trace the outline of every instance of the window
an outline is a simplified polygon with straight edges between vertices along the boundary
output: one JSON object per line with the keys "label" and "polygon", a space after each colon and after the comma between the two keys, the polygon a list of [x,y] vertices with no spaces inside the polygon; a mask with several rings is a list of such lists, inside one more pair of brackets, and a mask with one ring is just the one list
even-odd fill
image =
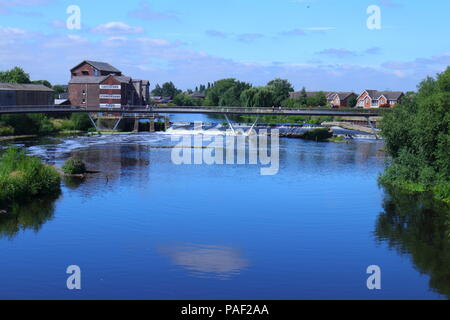
{"label": "window", "polygon": [[86,90],[84,88],[82,91],[83,96],[84,95],[86,95]]}
{"label": "window", "polygon": [[376,100],[372,100],[372,104],[370,104],[374,107],[378,106],[378,102],[380,101]]}
{"label": "window", "polygon": [[82,100],[83,105],[84,104],[86,103],[86,99],[84,97]]}
{"label": "window", "polygon": [[87,71],[82,71],[82,75],[88,76],[89,74],[89,72]]}

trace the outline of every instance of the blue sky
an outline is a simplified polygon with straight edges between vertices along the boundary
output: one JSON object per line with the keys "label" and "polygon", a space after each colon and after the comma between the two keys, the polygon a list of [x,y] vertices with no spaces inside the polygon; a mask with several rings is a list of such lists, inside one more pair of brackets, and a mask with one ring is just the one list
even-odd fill
{"label": "blue sky", "polygon": [[[311,90],[355,90],[372,89],[413,90],[418,82],[428,75],[433,76],[450,65],[450,18],[450,1],[444,0],[249,0],[190,0],[118,1],[88,0],[0,0],[0,70],[21,66],[35,79],[47,79],[54,83],[68,83],[70,68],[85,59],[108,61],[129,76],[151,80],[152,85],[170,80],[183,89],[227,77],[234,77],[260,86],[277,77],[288,78],[298,90],[303,86]],[[80,6],[82,29],[70,31],[66,26],[68,5]],[[366,23],[369,16],[366,11],[371,4],[381,8],[381,30],[368,30]]]}

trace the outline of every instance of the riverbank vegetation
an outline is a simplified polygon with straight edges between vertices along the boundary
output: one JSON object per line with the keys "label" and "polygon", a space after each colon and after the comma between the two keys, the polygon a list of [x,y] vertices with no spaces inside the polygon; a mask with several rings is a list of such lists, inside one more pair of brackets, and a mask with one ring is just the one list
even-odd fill
{"label": "riverbank vegetation", "polygon": [[22,202],[26,202],[36,197],[59,194],[60,190],[60,176],[55,168],[45,165],[36,157],[31,157],[26,155],[24,150],[16,148],[7,148],[0,158],[0,209],[3,209],[18,201]]}
{"label": "riverbank vegetation", "polygon": [[78,159],[72,158],[67,159],[62,167],[63,172],[68,175],[76,175],[85,174],[87,170],[86,171],[86,166],[84,162]]}
{"label": "riverbank vegetation", "polygon": [[0,136],[29,135],[46,135],[70,131],[86,132],[92,128],[92,124],[89,119],[88,115],[79,113],[79,114],[74,113],[70,117],[64,116],[57,118],[51,118],[43,114],[28,114],[6,115],[0,116]]}
{"label": "riverbank vegetation", "polygon": [[380,182],[407,190],[420,192],[431,191],[435,197],[450,203],[450,138],[449,133],[450,119],[450,66],[445,72],[438,74],[436,79],[428,77],[418,87],[418,93],[406,96],[403,103],[393,108],[392,112],[385,115],[381,123],[382,134],[386,143],[386,149],[392,158],[390,165],[380,178]]}

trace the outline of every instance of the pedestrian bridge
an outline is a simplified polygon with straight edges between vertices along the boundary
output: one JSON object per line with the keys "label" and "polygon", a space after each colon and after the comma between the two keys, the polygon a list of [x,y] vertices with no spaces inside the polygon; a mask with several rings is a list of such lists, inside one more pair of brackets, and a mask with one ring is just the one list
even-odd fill
{"label": "pedestrian bridge", "polygon": [[0,107],[0,114],[16,114],[39,113],[51,114],[56,113],[112,113],[127,117],[137,117],[141,115],[174,114],[210,114],[233,115],[257,115],[290,116],[326,116],[359,117],[377,117],[390,110],[370,109],[346,109],[342,110],[336,109],[298,109],[276,108],[252,108],[230,107],[190,107],[186,106],[172,107],[141,107],[109,108],[74,106],[57,106],[4,106]]}

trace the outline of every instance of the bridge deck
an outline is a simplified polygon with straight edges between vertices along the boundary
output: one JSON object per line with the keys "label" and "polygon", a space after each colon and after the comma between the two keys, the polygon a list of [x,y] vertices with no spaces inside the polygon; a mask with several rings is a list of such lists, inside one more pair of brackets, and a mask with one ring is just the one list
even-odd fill
{"label": "bridge deck", "polygon": [[262,115],[285,116],[331,116],[354,117],[374,117],[382,115],[379,110],[357,110],[311,109],[294,109],[250,108],[228,107],[157,107],[149,108],[135,107],[116,109],[112,109],[92,107],[87,108],[76,106],[5,106],[0,108],[0,114],[15,114],[38,113],[44,113],[48,114],[57,113],[111,113],[132,115],[165,114],[211,114],[244,115]]}

